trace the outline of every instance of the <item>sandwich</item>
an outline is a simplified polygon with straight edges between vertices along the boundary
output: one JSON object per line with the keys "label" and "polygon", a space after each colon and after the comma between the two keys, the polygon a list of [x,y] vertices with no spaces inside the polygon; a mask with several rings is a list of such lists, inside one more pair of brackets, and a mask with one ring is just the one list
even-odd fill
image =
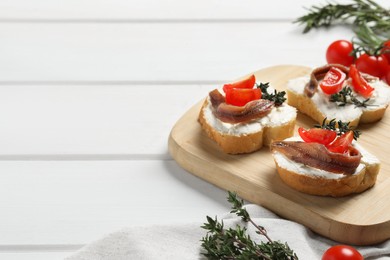
{"label": "sandwich", "polygon": [[[313,195],[337,197],[345,196],[356,193],[360,193],[374,186],[380,169],[380,161],[355,141],[361,133],[356,130],[350,130],[349,123],[332,120],[328,121],[324,120],[320,128],[305,129],[301,127],[298,130],[299,136],[286,139],[282,141],[276,141],[271,144],[271,151],[276,165],[277,171],[282,181],[292,188],[301,192]],[[342,126],[338,129],[336,126]]]}
{"label": "sandwich", "polygon": [[390,102],[390,88],[386,83],[378,78],[359,72],[354,64],[349,67],[337,64],[329,64],[324,66],[314,69],[310,75],[293,79],[288,82],[287,88],[288,104],[295,107],[302,113],[307,115],[319,123],[320,123],[326,118],[334,118],[338,120],[349,122],[351,127],[356,126],[360,123],[372,123],[382,119]]}
{"label": "sandwich", "polygon": [[206,98],[199,113],[198,120],[202,128],[209,138],[215,141],[223,152],[230,154],[237,154],[250,153],[258,150],[264,146],[269,146],[272,141],[277,140],[282,140],[293,135],[297,113],[295,108],[286,104],[285,91],[280,92],[272,88],[269,83],[256,83],[255,74],[239,81],[223,85],[223,87],[212,90]]}

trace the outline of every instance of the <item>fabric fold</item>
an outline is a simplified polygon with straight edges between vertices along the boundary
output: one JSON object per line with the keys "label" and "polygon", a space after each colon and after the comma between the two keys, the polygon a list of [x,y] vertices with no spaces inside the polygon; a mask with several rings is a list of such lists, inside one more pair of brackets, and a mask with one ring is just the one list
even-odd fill
{"label": "fabric fold", "polygon": [[[65,259],[68,260],[116,260],[135,259],[140,260],[145,259],[196,260],[203,260],[201,244],[200,239],[206,235],[206,231],[200,227],[204,222],[192,223],[172,225],[155,225],[132,227],[123,229],[110,234],[85,246],[75,253]],[[250,204],[245,206],[254,221],[265,228],[272,240],[286,242],[294,250],[300,259],[307,260],[320,259],[324,251],[331,246],[339,243],[320,236],[316,234],[302,225],[279,217],[270,211],[257,205]],[[363,247],[356,247],[366,260],[377,259],[381,260],[390,259],[390,240],[378,245]],[[231,213],[227,213],[217,217],[219,220],[223,220],[225,227],[234,227],[237,225],[246,226],[251,237],[260,242],[261,237],[255,233],[255,229],[251,224],[243,223],[239,217]]]}

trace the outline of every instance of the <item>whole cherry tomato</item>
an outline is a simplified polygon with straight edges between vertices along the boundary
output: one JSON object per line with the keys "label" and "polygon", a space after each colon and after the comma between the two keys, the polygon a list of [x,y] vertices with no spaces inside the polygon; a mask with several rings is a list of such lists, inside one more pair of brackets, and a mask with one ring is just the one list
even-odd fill
{"label": "whole cherry tomato", "polygon": [[373,76],[381,78],[385,74],[388,64],[388,62],[386,58],[383,54],[377,56],[371,55],[366,54],[368,53],[364,53],[357,58],[356,62],[356,66],[359,71],[369,74]]}
{"label": "whole cherry tomato", "polygon": [[390,65],[389,65],[386,73],[384,77],[384,80],[388,83],[386,84],[390,85]]}
{"label": "whole cherry tomato", "polygon": [[235,88],[231,89],[226,90],[226,103],[232,105],[239,106],[243,106],[249,102],[261,98],[262,94],[261,90],[258,88],[251,89],[245,88]]}
{"label": "whole cherry tomato", "polygon": [[348,147],[352,144],[353,138],[354,138],[353,131],[348,131],[350,132],[345,133],[339,137],[333,142],[328,145],[327,146],[327,147],[330,152],[339,153],[344,153],[348,151]]}
{"label": "whole cherry tomato", "polygon": [[344,82],[346,78],[346,74],[339,69],[334,67],[331,67],[331,68],[326,74],[323,80],[321,81],[320,86],[324,93],[328,94],[329,95],[337,93],[342,89],[343,83]]}
{"label": "whole cherry tomato", "polygon": [[381,51],[382,54],[386,57],[388,62],[390,63],[390,40],[389,40],[385,42],[384,41],[383,47]]}
{"label": "whole cherry tomato", "polygon": [[329,65],[330,64],[341,64],[345,66],[349,66],[354,63],[354,58],[355,57],[351,56],[353,49],[353,45],[350,41],[344,40],[337,40],[330,44],[327,49],[326,54],[326,59]]}
{"label": "whole cherry tomato", "polygon": [[326,250],[322,257],[322,260],[364,260],[363,256],[354,248],[350,246],[344,245],[338,245],[330,247],[328,250]]}
{"label": "whole cherry tomato", "polygon": [[242,88],[251,89],[254,87],[255,81],[255,77],[253,74],[248,77],[244,79],[233,83],[225,84],[223,87],[224,92],[226,93],[227,90],[235,88]]}
{"label": "whole cherry tomato", "polygon": [[314,128],[307,130],[301,127],[298,127],[298,132],[300,136],[304,141],[309,143],[312,142],[320,143],[326,145],[330,143],[336,139],[337,133],[334,131],[318,128]]}
{"label": "whole cherry tomato", "polygon": [[354,64],[350,66],[349,72],[349,76],[352,80],[352,85],[355,91],[356,92],[366,98],[372,97],[371,96],[374,90],[375,89],[368,84],[368,83],[362,76]]}

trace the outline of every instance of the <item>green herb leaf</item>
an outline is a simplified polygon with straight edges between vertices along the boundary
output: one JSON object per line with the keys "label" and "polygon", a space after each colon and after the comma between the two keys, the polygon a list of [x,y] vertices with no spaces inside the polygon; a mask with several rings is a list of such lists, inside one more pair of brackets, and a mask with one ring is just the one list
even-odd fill
{"label": "green herb leaf", "polygon": [[332,102],[338,103],[336,104],[339,106],[344,106],[348,104],[354,104],[356,108],[357,107],[367,107],[368,105],[369,98],[362,101],[359,100],[353,93],[352,89],[349,87],[344,87],[342,90],[337,93],[331,95],[329,100]]}
{"label": "green herb leaf", "polygon": [[323,27],[328,27],[340,23],[351,25],[356,34],[358,40],[354,42],[361,50],[372,54],[376,54],[381,45],[385,41],[390,38],[390,10],[383,7],[371,0],[353,0],[353,4],[348,4],[328,3],[322,6],[313,6],[309,8],[307,14],[298,18],[298,19],[293,22],[305,25],[303,32],[306,33],[313,29]]}
{"label": "green herb leaf", "polygon": [[265,83],[261,83],[257,84],[256,82],[256,87],[260,89],[262,93],[262,97],[260,98],[264,99],[269,100],[274,102],[275,106],[279,106],[283,104],[286,100],[285,96],[286,94],[286,92],[284,91],[280,91],[274,90],[274,92],[270,94],[269,92],[268,94],[269,82]]}
{"label": "green herb leaf", "polygon": [[254,223],[249,214],[243,206],[244,204],[243,200],[237,198],[237,193],[229,192],[227,200],[232,204],[232,209],[231,213],[234,213],[241,218],[244,222],[248,222],[254,225],[257,229],[256,233],[266,238],[267,242],[261,242],[258,245],[247,233],[247,229],[238,225],[233,229],[233,228],[224,229],[223,221],[219,222],[216,218],[207,217],[207,222],[201,227],[207,230],[206,236],[201,239],[202,247],[205,251],[203,255],[210,259],[216,260],[225,259],[238,259],[282,260],[297,260],[298,258],[296,254],[289,247],[287,243],[283,243],[279,241],[272,241],[263,227]]}
{"label": "green herb leaf", "polygon": [[317,124],[313,127],[320,128],[335,131],[336,131],[339,136],[347,132],[352,131],[353,131],[354,139],[357,140],[360,136],[362,131],[354,129],[351,127],[350,126],[350,122],[344,122],[340,120],[339,119],[336,123],[336,119],[331,119],[329,122],[326,117],[324,119],[321,125]]}

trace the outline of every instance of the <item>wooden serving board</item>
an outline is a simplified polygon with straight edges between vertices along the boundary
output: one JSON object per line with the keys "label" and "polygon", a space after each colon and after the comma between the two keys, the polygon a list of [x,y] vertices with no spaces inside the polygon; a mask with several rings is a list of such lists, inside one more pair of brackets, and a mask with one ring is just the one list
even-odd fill
{"label": "wooden serving board", "polygon": [[[374,124],[359,126],[363,133],[359,141],[366,149],[377,156],[381,161],[381,168],[376,185],[372,188],[360,194],[339,198],[324,197],[308,195],[294,190],[283,183],[276,171],[274,162],[268,148],[264,147],[259,152],[243,155],[232,155],[224,154],[214,142],[202,131],[197,119],[203,99],[181,117],[172,130],[169,139],[169,151],[178,164],[191,173],[213,184],[226,190],[233,191],[246,200],[263,206],[283,217],[297,222],[324,236],[342,243],[358,245],[370,245],[384,241],[390,237],[390,161],[388,157],[390,153],[390,116],[386,115],[382,120]],[[284,89],[288,80],[310,73],[311,68],[299,66],[285,65],[266,68],[255,72],[257,81],[270,82],[272,86],[280,90]],[[306,116],[298,113],[297,126],[312,127],[315,122]]]}

